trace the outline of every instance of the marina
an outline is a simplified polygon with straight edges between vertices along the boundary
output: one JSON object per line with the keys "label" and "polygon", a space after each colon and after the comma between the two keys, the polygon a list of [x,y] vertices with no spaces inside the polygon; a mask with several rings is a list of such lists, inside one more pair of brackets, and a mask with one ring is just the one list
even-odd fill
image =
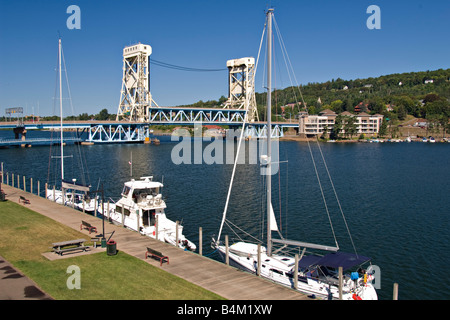
{"label": "marina", "polygon": [[[235,269],[218,262],[147,237],[143,237],[137,233],[113,224],[106,224],[105,233],[114,233],[114,238],[118,249],[155,266],[162,268],[166,271],[218,294],[226,299],[237,300],[310,300],[308,297],[292,290],[280,286],[249,274],[242,272],[237,273]],[[27,207],[50,218],[76,230],[80,230],[80,221],[84,220],[100,228],[101,223],[99,219],[68,207],[64,207],[39,197],[8,186],[2,187],[10,200],[17,198],[21,195],[27,197],[30,201]],[[170,256],[170,263],[160,264],[158,260],[146,259],[145,253],[148,246],[161,251]],[[85,231],[86,237],[90,236],[89,231]],[[236,280],[239,282],[227,281],[230,279]],[[82,242],[84,238],[75,242]]]}
{"label": "marina", "polygon": [[[372,263],[381,269],[381,287],[377,291],[380,300],[391,300],[393,283],[399,283],[399,300],[417,300],[444,299],[448,297],[446,290],[450,285],[446,279],[433,277],[422,283],[411,281],[411,277],[426,278],[430,273],[438,274],[447,263],[450,239],[446,230],[450,225],[450,218],[445,212],[449,205],[448,190],[446,180],[450,173],[446,161],[450,152],[447,144],[403,143],[364,143],[348,144],[324,143],[322,147],[331,172],[355,242],[362,252],[373,258]],[[204,256],[217,261],[222,261],[219,255],[211,249],[208,239],[217,234],[228,186],[222,181],[228,181],[232,170],[232,165],[183,164],[177,165],[171,162],[170,155],[175,143],[171,142],[157,146],[135,145],[104,145],[88,146],[83,149],[91,171],[91,180],[95,182],[100,179],[104,186],[106,201],[117,200],[123,188],[122,181],[128,181],[130,176],[129,154],[133,152],[133,172],[136,177],[157,173],[157,180],[163,180],[165,185],[163,195],[168,208],[165,214],[173,221],[183,221],[183,234],[197,245],[197,252],[201,251]],[[288,158],[288,172],[280,176],[280,181],[288,182],[274,199],[273,208],[279,212],[280,201],[296,211],[279,221],[279,226],[286,238],[299,237],[321,242],[329,231],[325,226],[323,216],[319,214],[320,203],[313,201],[318,190],[300,186],[298,180],[314,186],[315,177],[309,174],[299,174],[297,169],[310,166],[310,157],[306,142],[280,142],[281,159]],[[37,193],[40,180],[40,196],[44,199],[44,189],[47,173],[47,162],[36,160],[48,157],[48,147],[24,149],[6,149],[1,151],[0,158],[4,165],[4,181],[11,185],[13,172],[15,188],[19,183],[22,191],[24,180],[27,192]],[[257,183],[259,174],[259,166],[247,164],[237,166],[238,179],[230,203],[230,218],[239,217],[238,212],[245,210],[244,226],[252,227],[260,216],[259,210],[253,208],[249,198],[257,199],[260,188]],[[199,247],[198,236],[200,226],[203,232],[203,244]],[[235,242],[233,234],[225,229],[224,234],[229,236],[230,245]],[[99,153],[110,160],[106,163],[97,161]],[[350,243],[343,241],[343,250],[350,250]],[[274,182],[274,190],[278,190],[278,177]],[[102,219],[91,217],[99,221],[92,224],[98,227]],[[69,154],[74,146],[67,146]],[[73,168],[69,161],[67,168]],[[102,177],[115,177],[108,180]],[[353,200],[357,199],[357,207]]]}
{"label": "marina", "polygon": [[[450,260],[450,228],[448,179],[450,175],[448,126],[449,122],[448,70],[407,73],[346,81],[339,78],[322,84],[308,72],[303,75],[311,78],[306,86],[299,84],[272,8],[267,5],[261,39],[254,27],[255,18],[246,20],[244,29],[213,58],[222,60],[223,69],[191,68],[165,63],[151,58],[153,50],[182,56],[178,51],[165,51],[155,32],[151,39],[141,38],[144,43],[130,41],[101,48],[89,47],[93,59],[98,53],[95,69],[88,66],[83,47],[71,36],[65,36],[69,61],[76,71],[83,62],[89,69],[82,78],[77,73],[76,96],[84,96],[87,109],[99,106],[102,86],[114,78],[120,83],[120,64],[114,65],[114,77],[111,66],[122,58],[120,97],[116,114],[109,114],[105,107],[96,117],[87,113],[66,117],[62,102],[67,99],[74,114],[66,62],[59,32],[54,107],[59,107],[58,121],[42,121],[34,115],[24,120],[23,107],[9,106],[0,125],[1,201],[13,201],[81,233],[72,239],[48,240],[53,252],[42,252],[39,258],[62,260],[73,254],[86,255],[105,251],[108,256],[118,254],[116,249],[230,300],[440,300],[449,298],[450,280],[440,276]],[[192,72],[227,72],[227,95],[217,100],[170,107],[158,105],[155,88],[175,99],[184,91],[176,85],[178,81],[185,81],[191,98],[195,87],[212,94],[212,82],[201,84],[200,77],[175,77],[167,70],[166,85],[160,86],[161,77],[153,66]],[[295,32],[296,61],[320,70],[312,61],[319,58],[299,49]],[[282,61],[286,66],[291,87],[276,89]],[[209,58],[198,43],[195,61],[207,62]],[[79,29],[79,7],[74,4],[73,28]],[[256,93],[255,79],[261,75],[264,94]],[[379,6],[370,6],[374,11],[371,22],[379,19]],[[283,13],[283,24],[287,21],[291,28],[297,25]],[[372,27],[368,19],[367,30],[380,29],[378,20]],[[191,45],[175,39],[178,48],[187,48]],[[41,53],[42,64],[48,67],[47,53]],[[91,84],[89,90],[79,91],[84,82]],[[256,50],[259,38],[259,50],[254,57],[245,55]],[[114,63],[108,60],[110,51],[115,51]],[[109,105],[110,92],[100,105]],[[103,58],[109,67],[100,69]],[[122,285],[119,273],[113,280]],[[190,55],[188,50],[183,50],[183,59]],[[91,249],[87,244],[89,237],[94,244]],[[226,39],[225,34],[220,36],[222,46]]]}

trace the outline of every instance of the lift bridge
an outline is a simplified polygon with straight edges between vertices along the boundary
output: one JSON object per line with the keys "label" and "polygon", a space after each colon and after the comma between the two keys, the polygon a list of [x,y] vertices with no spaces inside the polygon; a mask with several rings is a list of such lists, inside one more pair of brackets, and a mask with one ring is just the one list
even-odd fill
{"label": "lift bridge", "polygon": [[[62,129],[75,131],[77,137],[64,137],[64,142],[69,143],[137,143],[147,141],[153,137],[151,127],[155,125],[175,125],[181,127],[195,125],[206,125],[227,126],[231,129],[241,129],[245,115],[245,110],[212,108],[208,109],[165,107],[161,107],[156,110],[152,110],[150,121],[146,122],[104,121],[65,121]],[[0,140],[0,146],[25,145],[34,145],[54,143],[60,143],[60,141],[41,139],[30,139],[25,137],[28,130],[60,130],[60,123],[55,121],[44,121],[42,122],[25,122],[20,124],[8,122],[0,123],[0,128],[7,129],[12,129],[20,136],[22,133],[22,138],[17,137],[17,134],[15,139]],[[246,123],[244,135],[249,138],[265,138],[267,127],[265,122],[253,122],[251,123]],[[272,137],[283,137],[283,129],[288,127],[297,128],[297,123],[272,122]]]}
{"label": "lift bridge", "polygon": [[[150,91],[150,56],[152,52],[151,46],[141,43],[123,48],[123,73],[121,94],[116,121],[77,121],[63,124],[64,129],[76,130],[81,137],[84,132],[86,139],[74,142],[99,143],[143,142],[151,138],[151,125],[167,125],[186,126],[198,124],[207,125],[227,126],[231,129],[241,128],[245,120],[245,136],[249,138],[266,138],[267,123],[259,121],[257,112],[254,86],[255,72],[255,59],[250,57],[235,59],[227,61],[228,75],[228,98],[222,107],[210,108],[160,107],[154,100]],[[26,123],[19,125],[0,123],[0,128],[14,128],[15,132],[25,132],[32,129],[58,129],[61,123],[53,122]],[[272,137],[282,137],[284,128],[292,127],[298,129],[298,123],[272,122]],[[9,144],[25,144],[23,135],[21,140],[16,136],[16,141],[9,141]]]}

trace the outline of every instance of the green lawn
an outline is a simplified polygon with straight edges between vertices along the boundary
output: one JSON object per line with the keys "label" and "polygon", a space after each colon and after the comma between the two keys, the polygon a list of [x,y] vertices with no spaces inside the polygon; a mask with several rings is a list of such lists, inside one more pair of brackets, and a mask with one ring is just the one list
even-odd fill
{"label": "green lawn", "polygon": [[[51,243],[65,240],[85,237],[85,235],[13,202],[0,202],[0,255],[37,283],[42,289],[54,298],[68,300],[113,299],[130,300],[134,299],[167,300],[191,300],[224,299],[219,296],[127,254],[121,251],[116,256],[108,256],[105,252],[51,261],[47,260],[41,253],[50,251]],[[67,268],[72,265],[79,266],[81,274],[80,278],[81,288],[69,290],[66,283],[72,273],[67,273]]]}

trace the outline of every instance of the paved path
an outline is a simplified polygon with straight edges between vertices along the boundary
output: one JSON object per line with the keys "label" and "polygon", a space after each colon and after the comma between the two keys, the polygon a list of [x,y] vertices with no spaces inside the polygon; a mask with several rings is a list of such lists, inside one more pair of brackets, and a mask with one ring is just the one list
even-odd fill
{"label": "paved path", "polygon": [[[308,297],[292,289],[274,283],[256,276],[239,270],[225,264],[189,251],[185,251],[174,246],[143,236],[136,232],[105,222],[105,233],[107,237],[110,232],[115,231],[112,238],[117,244],[117,250],[125,252],[155,266],[230,300],[309,300]],[[76,230],[80,231],[81,219],[97,227],[98,232],[102,233],[102,220],[71,208],[62,206],[43,198],[6,185],[2,185],[8,200],[17,202],[21,194],[32,202],[24,206]],[[169,257],[170,263],[161,265],[156,259],[145,259],[145,252],[147,246],[161,252]],[[89,235],[88,231],[83,228],[83,233]]]}
{"label": "paved path", "polygon": [[53,300],[50,296],[44,292],[30,279],[25,276],[16,269],[7,261],[2,257],[0,255],[0,300]]}

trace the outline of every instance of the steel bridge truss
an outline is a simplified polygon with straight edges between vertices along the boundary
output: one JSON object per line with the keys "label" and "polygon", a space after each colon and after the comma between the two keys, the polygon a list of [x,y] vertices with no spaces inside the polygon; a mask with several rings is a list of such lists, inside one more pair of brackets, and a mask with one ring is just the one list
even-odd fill
{"label": "steel bridge truss", "polygon": [[184,109],[162,108],[152,108],[150,110],[149,123],[162,124],[166,124],[168,123],[175,124],[179,123],[184,124],[192,124],[200,122],[207,124],[228,124],[243,123],[245,115],[245,110],[219,109]]}
{"label": "steel bridge truss", "polygon": [[117,124],[106,125],[100,124],[90,127],[88,133],[87,142],[97,143],[101,143],[140,142],[145,141],[145,139],[149,137],[149,129],[148,125],[141,124],[137,125],[125,124],[124,125],[120,124],[116,125]]}
{"label": "steel bridge truss", "polygon": [[[114,124],[108,125],[99,124],[89,128],[86,142],[97,143],[136,143],[151,139],[150,130],[150,123],[146,123],[144,124],[122,124],[118,125]],[[259,125],[251,124],[246,127],[244,133],[246,138],[266,138],[267,134],[267,125]],[[272,128],[272,138],[278,138],[283,137],[283,126],[279,125],[274,125]],[[173,123],[165,122],[168,125]],[[206,124],[202,122],[197,122],[197,123]]]}

